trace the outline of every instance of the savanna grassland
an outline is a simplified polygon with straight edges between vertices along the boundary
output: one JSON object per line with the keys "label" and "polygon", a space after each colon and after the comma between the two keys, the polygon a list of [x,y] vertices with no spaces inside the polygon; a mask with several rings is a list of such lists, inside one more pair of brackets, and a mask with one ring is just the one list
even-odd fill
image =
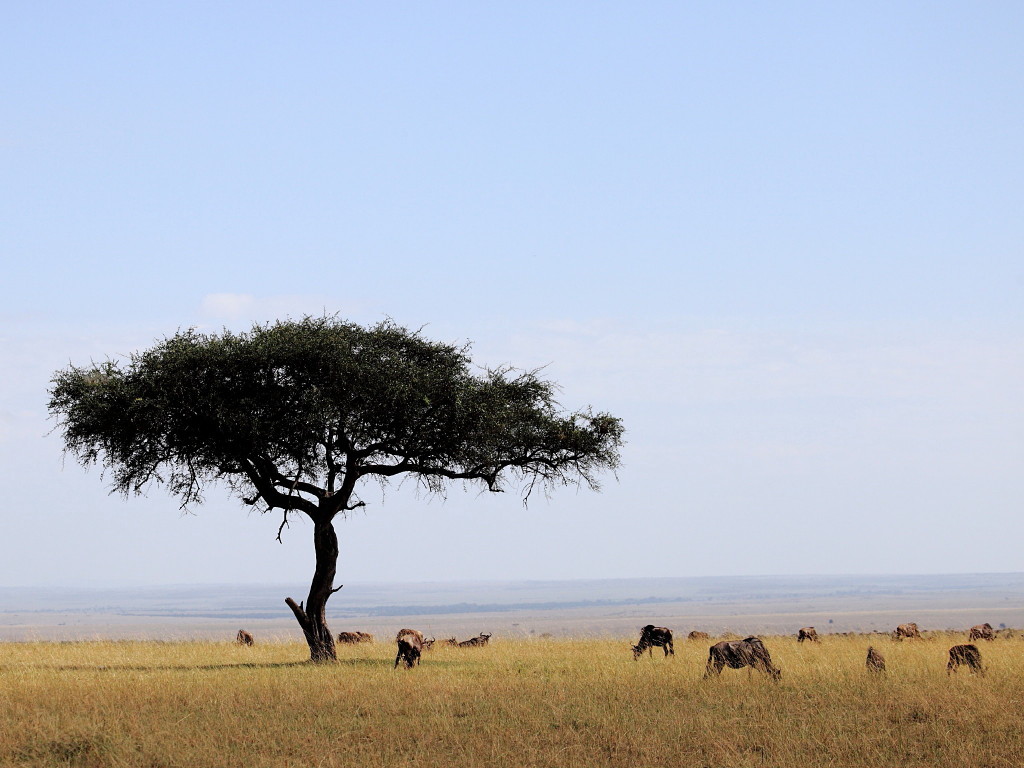
{"label": "savanna grassland", "polygon": [[[821,643],[798,645],[793,637],[764,638],[784,677],[777,685],[748,670],[726,670],[720,679],[701,680],[709,642],[676,641],[676,656],[633,659],[627,640],[494,641],[484,649],[439,648],[428,652],[419,668],[393,670],[393,643],[340,646],[338,664],[311,666],[305,644],[268,643],[249,648],[226,643],[93,642],[0,644],[0,766],[364,766],[552,766],[707,766],[718,768],[757,766],[929,766],[1015,767],[1024,764],[1024,641],[1008,639],[979,643],[988,675],[945,674],[948,647],[966,640],[961,634],[897,643],[883,637],[824,636]],[[890,670],[882,677],[866,673],[863,660],[869,643],[884,653]]]}

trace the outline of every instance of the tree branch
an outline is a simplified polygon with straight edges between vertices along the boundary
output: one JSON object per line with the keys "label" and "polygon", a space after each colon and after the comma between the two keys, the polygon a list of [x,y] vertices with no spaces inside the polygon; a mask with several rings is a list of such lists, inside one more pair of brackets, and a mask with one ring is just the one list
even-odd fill
{"label": "tree branch", "polygon": [[289,495],[280,492],[268,476],[260,471],[249,459],[242,462],[243,469],[261,496],[271,508],[290,509],[296,509],[306,513],[311,519],[316,519],[318,508],[314,502],[299,496]]}
{"label": "tree branch", "polygon": [[341,511],[347,511],[359,506],[366,506],[362,501],[350,507],[349,500],[352,496],[356,483],[360,476],[358,465],[358,459],[354,452],[347,452],[346,457],[346,463],[343,480],[341,486],[335,495],[321,502],[324,512],[332,517]]}
{"label": "tree branch", "polygon": [[511,465],[511,462],[503,462],[492,467],[477,466],[467,470],[454,470],[411,462],[406,458],[397,464],[391,465],[368,465],[360,468],[360,475],[377,475],[383,477],[392,477],[399,474],[406,473],[456,480],[484,480],[491,489],[496,483],[497,477],[503,469]]}
{"label": "tree branch", "polygon": [[282,534],[283,530],[286,526],[290,528],[288,521],[288,514],[289,510],[285,509],[283,512],[283,519],[278,531],[276,539],[279,543],[283,543],[282,538]]}
{"label": "tree branch", "polygon": [[338,465],[334,457],[334,446],[335,440],[333,427],[328,427],[326,437],[324,442],[325,460],[328,469],[326,487],[326,496],[334,496],[336,478],[338,473]]}
{"label": "tree branch", "polygon": [[299,479],[302,471],[300,466],[295,478],[290,478],[279,471],[270,460],[261,457],[260,460],[264,465],[275,486],[277,486],[288,489],[290,494],[295,491],[309,494],[319,499],[324,498],[326,494],[323,488]]}

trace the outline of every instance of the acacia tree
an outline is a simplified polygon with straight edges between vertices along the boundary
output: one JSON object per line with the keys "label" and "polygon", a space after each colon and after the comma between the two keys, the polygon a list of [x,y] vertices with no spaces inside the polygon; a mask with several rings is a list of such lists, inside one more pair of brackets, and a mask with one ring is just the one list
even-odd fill
{"label": "acacia tree", "polygon": [[623,431],[620,419],[589,409],[565,413],[554,400],[556,386],[535,372],[504,368],[474,371],[466,347],[436,342],[387,320],[368,328],[331,317],[257,325],[245,333],[202,334],[190,328],[126,359],[58,370],[51,382],[49,409],[63,435],[66,450],[85,466],[100,465],[115,491],[129,497],[157,483],[179,498],[183,509],[202,502],[205,487],[223,482],[244,503],[282,512],[281,532],[292,514],[306,515],[313,523],[315,569],[306,601],[286,600],[306,637],[312,661],[334,660],[335,648],[324,610],[334,588],[339,551],[334,518],[365,504],[358,491],[367,480],[385,484],[400,476],[412,476],[427,492],[442,494],[452,482],[475,483],[494,493],[514,484],[526,501],[536,488],[547,492],[560,484],[583,484],[597,490],[599,472],[618,468]]}

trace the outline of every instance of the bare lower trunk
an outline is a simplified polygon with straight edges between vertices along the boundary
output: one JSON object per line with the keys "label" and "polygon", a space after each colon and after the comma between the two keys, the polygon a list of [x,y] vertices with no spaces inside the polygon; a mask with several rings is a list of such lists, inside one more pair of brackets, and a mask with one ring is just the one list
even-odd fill
{"label": "bare lower trunk", "polygon": [[336,652],[334,639],[326,621],[326,602],[336,590],[333,585],[339,553],[338,541],[332,522],[323,522],[315,522],[314,541],[316,560],[316,567],[308,596],[305,603],[296,604],[292,598],[286,598],[286,603],[294,613],[303,632],[310,650],[310,660],[314,662],[336,661]]}

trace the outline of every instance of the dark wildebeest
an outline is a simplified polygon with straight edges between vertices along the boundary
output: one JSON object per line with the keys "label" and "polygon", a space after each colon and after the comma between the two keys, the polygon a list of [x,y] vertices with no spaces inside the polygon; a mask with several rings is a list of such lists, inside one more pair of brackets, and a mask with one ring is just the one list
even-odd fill
{"label": "dark wildebeest", "polygon": [[252,646],[254,645],[254,638],[252,634],[241,628],[236,635],[236,643],[241,645]]}
{"label": "dark wildebeest", "polygon": [[693,641],[701,641],[710,639],[710,635],[708,633],[694,630],[688,634],[688,640]]}
{"label": "dark wildebeest", "polygon": [[983,624],[974,626],[969,630],[968,641],[983,640],[993,641],[995,638],[995,633],[994,628],[987,622]]}
{"label": "dark wildebeest", "polygon": [[738,641],[723,641],[711,646],[704,677],[705,679],[713,675],[720,675],[722,670],[726,666],[737,669],[747,666],[761,671],[777,682],[781,676],[781,671],[773,665],[769,652],[760,639],[754,635]]}
{"label": "dark wildebeest", "polygon": [[884,672],[886,668],[884,656],[872,647],[869,646],[867,653],[866,663],[866,667],[869,671],[876,672]]}
{"label": "dark wildebeest", "polygon": [[967,665],[972,673],[984,675],[984,671],[982,667],[980,651],[975,645],[972,644],[954,645],[949,650],[949,660],[947,664],[947,675],[957,670],[960,665]]}
{"label": "dark wildebeest", "polygon": [[483,647],[487,645],[491,634],[489,633],[482,633],[475,637],[458,643],[457,646],[461,648]]}
{"label": "dark wildebeest", "polygon": [[424,644],[424,638],[421,632],[411,629],[401,629],[397,635],[396,639],[398,648],[395,663],[396,669],[400,662],[404,662],[407,668],[411,668],[419,663]]}
{"label": "dark wildebeest", "polygon": [[646,625],[641,629],[641,636],[638,644],[632,647],[634,658],[638,659],[646,649],[649,655],[653,655],[653,647],[662,647],[665,656],[674,655],[673,636],[672,632],[669,628]]}
{"label": "dark wildebeest", "polygon": [[911,622],[911,623],[902,624],[898,625],[893,635],[893,640],[898,640],[915,638],[920,639],[921,637],[918,627],[915,623]]}
{"label": "dark wildebeest", "polygon": [[340,632],[337,639],[339,643],[348,644],[355,644],[360,643],[373,642],[374,638],[373,634],[357,631],[353,632]]}
{"label": "dark wildebeest", "polygon": [[807,640],[814,642],[818,642],[819,638],[814,627],[799,628],[797,641],[801,643]]}

